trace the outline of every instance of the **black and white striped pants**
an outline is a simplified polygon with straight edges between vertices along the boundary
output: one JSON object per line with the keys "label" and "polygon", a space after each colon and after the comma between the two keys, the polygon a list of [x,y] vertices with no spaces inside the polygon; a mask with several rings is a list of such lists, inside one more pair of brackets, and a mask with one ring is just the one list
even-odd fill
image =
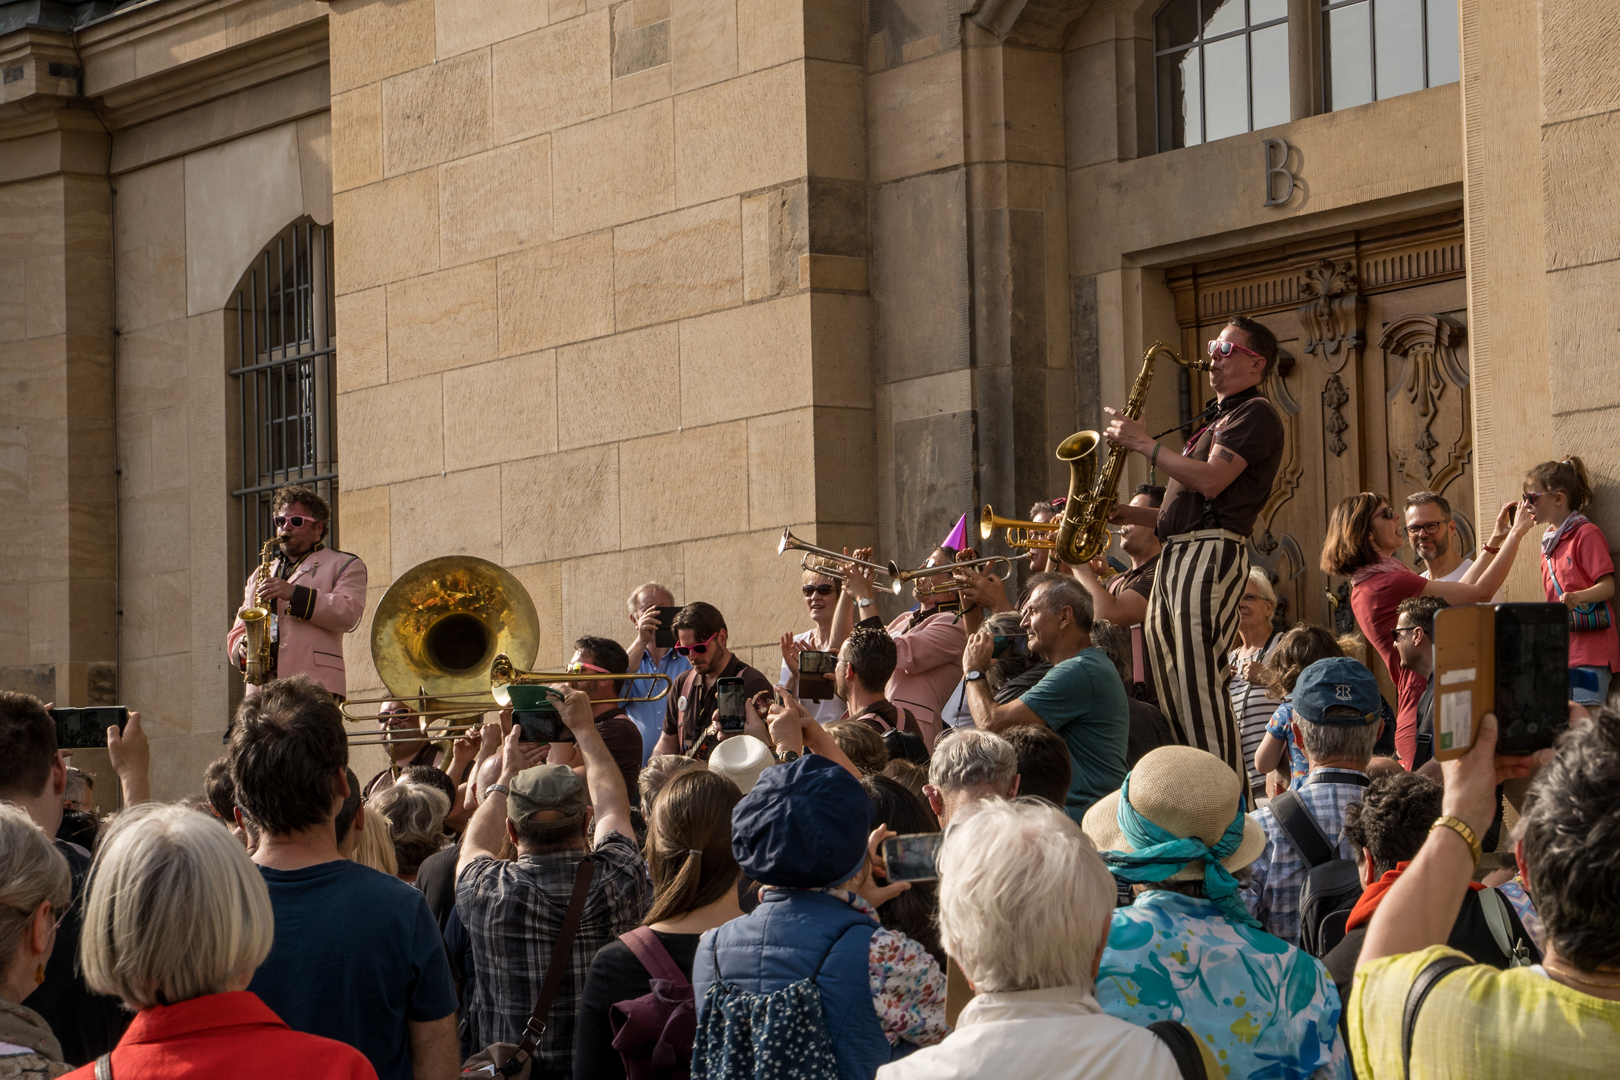
{"label": "black and white striped pants", "polygon": [[1232,673],[1227,654],[1239,625],[1239,605],[1249,568],[1246,542],[1235,533],[1223,530],[1202,530],[1171,536],[1162,550],[1144,626],[1150,664],[1161,706],[1181,743],[1207,750],[1226,762],[1241,777],[1247,777],[1242,756],[1240,728],[1227,689]]}

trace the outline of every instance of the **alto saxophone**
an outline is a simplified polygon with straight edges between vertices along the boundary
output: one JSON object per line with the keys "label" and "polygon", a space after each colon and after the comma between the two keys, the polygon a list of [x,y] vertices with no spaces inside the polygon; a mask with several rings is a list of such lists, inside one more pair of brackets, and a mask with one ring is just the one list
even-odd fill
{"label": "alto saxophone", "polygon": [[[272,637],[270,632],[271,612],[269,606],[260,601],[253,605],[239,609],[238,616],[245,628],[245,661],[244,682],[250,685],[261,685],[273,679]],[[261,550],[258,580],[262,582],[268,579],[274,551],[288,537],[278,534],[266,541]]]}
{"label": "alto saxophone", "polygon": [[[1128,451],[1117,445],[1111,446],[1108,459],[1100,473],[1096,469],[1096,451],[1102,437],[1097,431],[1088,430],[1075,433],[1063,441],[1057,449],[1057,457],[1071,465],[1071,485],[1055,540],[1054,552],[1065,564],[1076,565],[1092,561],[1105,551],[1109,543],[1108,519],[1116,502],[1118,489]],[[1135,420],[1141,417],[1157,354],[1163,353],[1178,365],[1191,370],[1209,370],[1209,361],[1186,361],[1166,342],[1156,341],[1144,352],[1142,365],[1121,416]]]}

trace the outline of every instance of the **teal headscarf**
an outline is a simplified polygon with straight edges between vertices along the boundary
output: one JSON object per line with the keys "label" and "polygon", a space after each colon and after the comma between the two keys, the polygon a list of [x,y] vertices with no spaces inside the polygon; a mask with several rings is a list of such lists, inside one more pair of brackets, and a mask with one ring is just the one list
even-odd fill
{"label": "teal headscarf", "polygon": [[1115,876],[1130,882],[1155,882],[1167,880],[1190,862],[1204,862],[1204,889],[1206,898],[1215,903],[1233,920],[1258,929],[1262,924],[1248,910],[1240,895],[1237,881],[1220,860],[1236,852],[1243,839],[1246,817],[1241,800],[1236,815],[1218,842],[1211,847],[1196,837],[1177,837],[1140,814],[1132,806],[1129,795],[1130,776],[1126,775],[1121,787],[1116,818],[1120,828],[1135,850],[1131,853],[1108,851],[1099,853]]}

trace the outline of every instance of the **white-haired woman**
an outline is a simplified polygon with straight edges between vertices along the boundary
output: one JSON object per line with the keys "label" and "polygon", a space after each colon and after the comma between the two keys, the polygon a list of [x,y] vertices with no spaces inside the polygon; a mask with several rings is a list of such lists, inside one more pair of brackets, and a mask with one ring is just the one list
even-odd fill
{"label": "white-haired woman", "polygon": [[0,802],[0,978],[0,1076],[36,1080],[60,1076],[68,1071],[60,1044],[44,1018],[21,1003],[43,982],[45,965],[54,947],[56,925],[68,905],[71,894],[69,865],[36,823],[21,808]]}
{"label": "white-haired woman", "polygon": [[1282,639],[1283,632],[1275,628],[1272,621],[1277,607],[1277,598],[1266,569],[1256,567],[1251,569],[1240,599],[1238,641],[1228,655],[1233,674],[1229,687],[1231,703],[1239,725],[1243,760],[1247,764],[1250,793],[1249,809],[1254,808],[1254,799],[1265,795],[1265,776],[1254,768],[1255,753],[1266,733],[1266,726],[1275,710],[1277,703],[1268,696],[1269,683],[1265,681],[1265,663]]}
{"label": "white-haired woman", "polygon": [[188,1080],[229,1076],[236,1080],[374,1080],[376,1072],[360,1051],[336,1041],[291,1030],[246,987],[271,949],[274,917],[265,882],[237,840],[214,818],[185,807],[147,803],[125,811],[103,837],[90,875],[81,950],[85,979],[93,989],[120,997],[137,1015],[113,1052],[69,1074],[75,1080],[94,1080],[108,1068],[113,1077],[163,1076],[166,1080]]}
{"label": "white-haired woman", "polygon": [[386,822],[386,834],[391,842],[396,867],[395,876],[408,883],[415,884],[421,864],[445,844],[444,824],[451,802],[442,791],[424,784],[404,782],[394,784],[372,798],[366,807]]}
{"label": "white-haired woman", "polygon": [[[1117,889],[1090,840],[1064,812],[1039,800],[988,801],[957,820],[939,852],[939,921],[943,945],[978,993],[962,1010],[954,1032],[942,1042],[878,1069],[878,1080],[937,1080],[1004,1075],[1012,1062],[1017,1075],[1028,1080],[1099,1078],[1178,1080],[1181,1074],[1169,1046],[1153,1033],[1104,1014],[1095,998],[1095,975],[1107,937]],[[1206,1067],[1211,1077],[1222,1074],[1206,1054]]]}

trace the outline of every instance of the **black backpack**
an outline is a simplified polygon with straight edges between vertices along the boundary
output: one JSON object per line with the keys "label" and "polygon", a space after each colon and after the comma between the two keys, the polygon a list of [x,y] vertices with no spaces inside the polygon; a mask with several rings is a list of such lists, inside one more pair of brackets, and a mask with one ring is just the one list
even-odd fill
{"label": "black backpack", "polygon": [[[1360,874],[1354,861],[1337,857],[1335,842],[1324,833],[1294,790],[1281,793],[1271,801],[1270,809],[1308,866],[1298,903],[1300,923],[1300,948],[1319,960],[1343,939],[1348,916],[1363,892]],[[1358,773],[1337,772],[1333,781],[1368,786],[1370,779]]]}

